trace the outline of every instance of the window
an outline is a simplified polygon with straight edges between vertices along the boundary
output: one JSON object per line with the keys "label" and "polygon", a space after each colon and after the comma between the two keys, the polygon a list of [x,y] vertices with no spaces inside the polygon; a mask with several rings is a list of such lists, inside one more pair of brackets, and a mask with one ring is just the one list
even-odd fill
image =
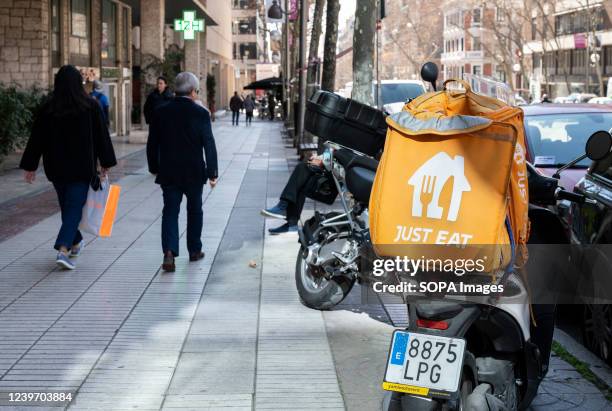
{"label": "window", "polygon": [[50,14],[51,32],[50,36],[51,44],[51,57],[52,67],[61,67],[60,25],[60,0],[50,0]]}
{"label": "window", "polygon": [[537,18],[535,17],[534,16],[531,20],[531,40],[536,40],[537,32]]}
{"label": "window", "polygon": [[595,7],[589,9],[576,11],[556,16],[555,19],[555,31],[557,36],[569,34],[581,33],[594,30],[603,30],[604,12],[602,7]]}
{"label": "window", "polygon": [[476,51],[480,51],[481,49],[481,42],[480,37],[473,37],[472,40],[472,50]]}
{"label": "window", "polygon": [[90,29],[90,11],[91,7],[89,0],[71,0],[71,34],[76,37],[85,38],[89,37]]}
{"label": "window", "polygon": [[496,7],[496,21],[499,22],[503,22],[505,19],[505,11],[502,9],[504,8]]}
{"label": "window", "polygon": [[257,43],[235,43],[234,54],[234,59],[240,60],[243,59],[250,60],[257,59]]}
{"label": "window", "polygon": [[233,34],[256,34],[256,17],[251,17],[249,18],[242,18],[234,21],[233,28]]}
{"label": "window", "polygon": [[129,45],[131,23],[129,20],[129,9],[126,7],[122,7],[122,30],[123,34],[122,41],[122,59],[124,66],[129,67],[130,65],[129,59],[130,43]]}
{"label": "window", "polygon": [[571,70],[571,74],[584,74],[586,65],[586,49],[575,49],[571,51],[571,61],[572,65]]}
{"label": "window", "polygon": [[465,50],[464,45],[464,38],[461,38],[460,47],[460,51],[464,51]]}
{"label": "window", "polygon": [[116,66],[117,62],[117,4],[108,0],[102,0],[102,21],[101,44],[101,56],[103,65],[110,66]]}
{"label": "window", "polygon": [[256,7],[256,0],[233,0],[233,8],[236,9],[255,9]]}
{"label": "window", "polygon": [[472,74],[477,75],[481,75],[482,73],[482,69],[480,65],[474,65],[472,69]]}
{"label": "window", "polygon": [[71,64],[83,66],[89,66],[91,63],[91,49],[90,45],[91,37],[91,0],[71,0],[70,7],[70,40],[69,38],[70,60]]}
{"label": "window", "polygon": [[472,14],[472,21],[473,25],[480,25],[481,23],[481,9],[479,8],[474,8]]}

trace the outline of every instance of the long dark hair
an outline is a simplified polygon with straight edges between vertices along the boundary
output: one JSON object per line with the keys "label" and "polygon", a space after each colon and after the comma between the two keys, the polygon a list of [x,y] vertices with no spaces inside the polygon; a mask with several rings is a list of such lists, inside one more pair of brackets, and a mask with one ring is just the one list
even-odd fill
{"label": "long dark hair", "polygon": [[93,100],[86,92],[83,86],[83,79],[81,74],[73,65],[64,65],[59,70],[55,76],[54,87],[49,103],[49,108],[52,113],[57,116],[62,116],[76,114],[84,111],[92,107]]}

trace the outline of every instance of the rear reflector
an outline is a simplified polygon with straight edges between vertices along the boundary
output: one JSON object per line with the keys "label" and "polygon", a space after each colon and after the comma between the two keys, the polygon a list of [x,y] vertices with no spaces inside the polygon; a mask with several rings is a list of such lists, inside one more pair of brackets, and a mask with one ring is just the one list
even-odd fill
{"label": "rear reflector", "polygon": [[417,319],[416,323],[418,327],[425,328],[441,330],[445,330],[448,329],[449,325],[446,321],[435,321],[423,319]]}

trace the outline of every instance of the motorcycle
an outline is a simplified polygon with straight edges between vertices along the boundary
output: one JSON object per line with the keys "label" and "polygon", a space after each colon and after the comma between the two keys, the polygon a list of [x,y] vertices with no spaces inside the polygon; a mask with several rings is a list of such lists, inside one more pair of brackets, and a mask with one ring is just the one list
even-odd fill
{"label": "motorcycle", "polygon": [[[394,330],[383,386],[388,392],[382,407],[385,411],[414,410],[523,410],[530,405],[546,372],[550,347],[536,344],[531,325],[529,293],[521,275],[508,270],[501,281],[509,292],[497,297],[483,297],[481,301],[459,301],[439,293],[422,300],[411,301],[408,305],[409,326],[404,330]],[[305,306],[321,310],[329,309],[341,302],[348,294],[356,281],[367,284],[377,280],[366,267],[374,254],[369,234],[368,203],[378,161],[346,147],[326,142],[322,162],[339,192],[342,211],[323,214],[317,213],[303,225],[299,232],[300,249],[296,263],[296,287]],[[544,176],[528,164],[529,196],[535,204],[530,209],[530,219],[546,219],[547,223],[541,225],[551,232],[563,232],[560,221],[544,206],[562,200],[579,203],[588,201],[584,195],[563,190],[559,187],[557,178]],[[598,159],[612,147],[612,136],[606,132],[598,132],[589,138],[583,158]],[[533,238],[547,240],[545,234]],[[552,333],[552,322],[547,329]]]}

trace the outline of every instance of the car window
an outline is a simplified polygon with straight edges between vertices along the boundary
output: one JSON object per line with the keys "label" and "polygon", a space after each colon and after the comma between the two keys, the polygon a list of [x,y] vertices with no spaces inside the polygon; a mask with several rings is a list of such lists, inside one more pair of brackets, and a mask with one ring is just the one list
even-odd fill
{"label": "car window", "polygon": [[[405,102],[409,99],[413,99],[424,93],[424,88],[421,84],[415,83],[382,83],[381,93],[382,105],[399,102]],[[374,93],[376,93],[376,86],[374,86]]]}
{"label": "car window", "polygon": [[[567,163],[584,153],[585,145],[588,138],[593,132],[602,130],[609,131],[612,127],[612,113],[577,113],[573,114],[558,114],[525,116],[525,129],[534,164],[541,167],[558,167]],[[588,167],[591,160],[585,159],[576,165],[580,167]]]}

